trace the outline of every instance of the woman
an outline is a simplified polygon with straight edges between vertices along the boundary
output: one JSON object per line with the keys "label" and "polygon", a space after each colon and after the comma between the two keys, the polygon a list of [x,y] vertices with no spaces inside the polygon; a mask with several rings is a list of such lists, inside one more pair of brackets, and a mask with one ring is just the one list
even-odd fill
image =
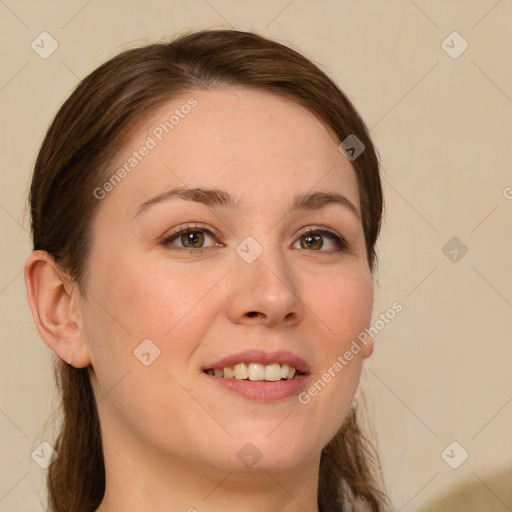
{"label": "woman", "polygon": [[109,60],[82,81],[59,111],[46,136],[36,162],[30,194],[34,248],[26,263],[25,275],[30,306],[40,334],[56,355],[56,375],[62,397],[63,425],[54,449],[59,454],[47,472],[50,508],[54,512],[289,510],[383,510],[387,501],[375,478],[376,457],[360,431],[353,403],[364,359],[372,353],[372,338],[360,338],[371,321],[376,242],[382,213],[382,196],[377,157],[364,124],[347,98],[323,72],[296,51],[252,33],[218,30],[188,34],[170,42],[129,50]]}

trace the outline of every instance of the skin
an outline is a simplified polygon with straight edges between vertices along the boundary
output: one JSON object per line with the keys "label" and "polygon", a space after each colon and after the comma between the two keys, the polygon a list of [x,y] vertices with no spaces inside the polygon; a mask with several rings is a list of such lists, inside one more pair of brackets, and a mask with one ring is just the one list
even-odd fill
{"label": "skin", "polygon": [[[117,161],[119,167],[139,148],[157,125],[193,96],[199,104],[102,200],[92,228],[93,240],[83,298],[44,251],[32,252],[25,266],[29,301],[39,332],[56,355],[78,367],[88,367],[97,401],[102,430],[107,478],[106,493],[99,512],[223,510],[317,511],[317,486],[321,451],[343,422],[358,386],[363,360],[373,352],[370,343],[305,406],[293,397],[274,402],[256,402],[215,386],[201,370],[204,365],[245,349],[288,350],[305,359],[311,368],[310,384],[315,383],[371,322],[373,288],[360,217],[336,203],[316,211],[287,211],[294,194],[315,191],[340,192],[359,208],[357,179],[351,164],[337,148],[338,144],[316,117],[299,105],[267,93],[244,89],[223,90],[195,91],[167,104],[143,123]],[[177,199],[158,203],[135,215],[144,202],[170,188],[181,187],[216,187],[242,199],[238,210]],[[176,226],[197,221],[219,232],[218,240],[205,232],[203,253],[177,251],[184,246],[179,237],[165,247],[161,242]],[[303,248],[305,236],[296,236],[301,227],[330,227],[346,239],[349,247],[337,252],[335,241],[320,233],[323,247]],[[160,350],[160,356],[146,367],[132,353],[143,339],[150,339]],[[263,247],[263,253],[250,265],[234,249],[249,235]],[[252,468],[247,468],[236,455],[250,441],[263,456]]]}

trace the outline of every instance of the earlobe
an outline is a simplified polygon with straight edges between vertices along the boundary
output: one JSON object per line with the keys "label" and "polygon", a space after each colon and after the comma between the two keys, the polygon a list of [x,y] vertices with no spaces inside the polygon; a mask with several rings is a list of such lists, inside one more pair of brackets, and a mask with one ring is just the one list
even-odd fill
{"label": "earlobe", "polygon": [[365,335],[364,343],[362,349],[362,353],[363,359],[365,359],[369,357],[373,352],[374,348],[374,342],[373,338],[369,335],[367,335],[366,337]]}
{"label": "earlobe", "polygon": [[25,262],[25,281],[29,305],[38,331],[46,343],[55,354],[66,362],[80,368],[88,366],[90,362],[89,352],[85,343],[79,311],[76,304],[78,289],[61,271],[51,255],[45,251],[38,250],[31,253]]}

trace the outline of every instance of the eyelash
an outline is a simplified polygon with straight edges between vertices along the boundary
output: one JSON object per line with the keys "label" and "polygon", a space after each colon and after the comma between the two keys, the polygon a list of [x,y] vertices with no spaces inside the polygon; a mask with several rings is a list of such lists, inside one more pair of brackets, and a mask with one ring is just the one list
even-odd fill
{"label": "eyelash", "polygon": [[[349,248],[349,246],[345,239],[335,231],[330,228],[318,226],[314,226],[301,229],[297,235],[297,240],[307,235],[314,234],[326,236],[334,241],[336,248],[331,250],[313,250],[308,252],[328,253],[327,254],[339,253]],[[204,232],[217,239],[220,238],[220,234],[215,230],[211,230],[200,224],[195,223],[193,224],[186,224],[178,226],[175,231],[169,234],[161,241],[161,245],[165,247],[170,247],[173,241],[183,234],[200,232]],[[201,253],[206,250],[214,247],[198,248],[189,248],[174,246],[171,249],[180,252],[196,254]]]}

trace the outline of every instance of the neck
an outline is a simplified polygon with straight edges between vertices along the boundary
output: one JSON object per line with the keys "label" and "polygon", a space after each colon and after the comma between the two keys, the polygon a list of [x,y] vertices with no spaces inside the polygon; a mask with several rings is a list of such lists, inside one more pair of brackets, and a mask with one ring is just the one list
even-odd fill
{"label": "neck", "polygon": [[[212,512],[246,511],[253,512],[264,510],[268,512],[293,512],[303,510],[318,512],[317,495],[320,456],[304,462],[300,466],[284,470],[277,470],[265,468],[242,471],[235,470],[231,471],[203,465],[193,460],[175,460],[171,456],[153,452],[146,448],[138,450],[118,439],[116,443],[104,443],[106,478],[106,489],[104,498],[97,512],[137,512],[148,510],[155,512],[199,512],[205,510]],[[115,446],[124,446],[127,450],[118,450]]]}
{"label": "neck", "polygon": [[106,464],[106,490],[103,502],[97,512],[138,512],[149,509],[153,512],[172,512],[177,511],[198,512],[204,510],[211,512],[223,512],[238,511],[254,512],[264,510],[268,512],[293,512],[303,510],[310,512],[317,512],[318,466],[315,471],[307,468],[300,470],[275,472],[265,471],[243,473],[220,471],[202,471],[195,467],[187,467],[182,464],[177,467],[169,467],[164,471],[152,461],[138,461],[137,464]]}

